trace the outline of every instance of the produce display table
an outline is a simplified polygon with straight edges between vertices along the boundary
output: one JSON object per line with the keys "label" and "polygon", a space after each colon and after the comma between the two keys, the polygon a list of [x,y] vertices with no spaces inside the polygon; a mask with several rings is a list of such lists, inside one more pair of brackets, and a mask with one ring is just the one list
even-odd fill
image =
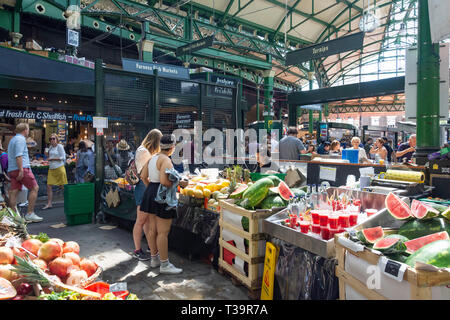
{"label": "produce display table", "polygon": [[[328,181],[331,186],[339,186],[346,185],[347,177],[350,175],[354,175],[357,181],[360,177],[360,169],[363,168],[373,167],[375,175],[382,172],[386,172],[387,168],[385,165],[371,164],[361,164],[343,163],[319,161],[309,161],[307,164],[307,185],[319,184],[323,181]],[[392,165],[388,168],[395,169],[405,169],[417,171],[422,171],[426,174],[426,168],[422,166]],[[322,166],[322,172],[320,171]],[[335,168],[335,174],[333,171]]]}
{"label": "produce display table", "polygon": [[[116,182],[110,181],[106,181],[103,185],[103,189],[101,193],[101,199],[100,210],[104,213],[113,217],[118,218],[119,224],[126,229],[132,229],[133,226],[136,219],[137,212],[136,211],[136,207],[133,190],[128,190],[124,188],[120,188]],[[117,190],[120,200],[119,204],[116,206],[108,206],[106,199],[107,195],[111,191]]]}

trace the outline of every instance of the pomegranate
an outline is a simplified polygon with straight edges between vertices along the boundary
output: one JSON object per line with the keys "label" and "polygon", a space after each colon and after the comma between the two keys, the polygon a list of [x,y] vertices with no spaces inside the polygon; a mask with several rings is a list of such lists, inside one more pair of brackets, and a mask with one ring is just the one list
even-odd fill
{"label": "pomegranate", "polygon": [[43,243],[40,240],[36,239],[27,239],[29,240],[25,240],[22,244],[22,247],[30,252],[36,256],[38,255],[39,248],[41,247]]}
{"label": "pomegranate", "polygon": [[7,247],[0,247],[0,264],[10,264],[14,262],[14,256],[13,251],[11,248]]}
{"label": "pomegranate", "polygon": [[33,263],[41,269],[45,271],[48,267],[46,261],[45,261],[41,259],[38,258],[33,260]]}
{"label": "pomegranate", "polygon": [[49,262],[54,259],[58,257],[61,257],[62,253],[62,247],[58,242],[54,241],[49,241],[45,243],[39,248],[38,255],[39,258],[44,260],[47,262]]}
{"label": "pomegranate", "polygon": [[88,275],[87,275],[86,271],[82,270],[72,270],[66,280],[65,283],[69,285],[80,285],[82,281],[88,279]]}
{"label": "pomegranate", "polygon": [[63,256],[64,258],[68,258],[72,260],[73,264],[74,265],[79,266],[80,264],[80,258],[78,254],[74,252],[66,252],[68,253],[64,253]]}
{"label": "pomegranate", "polygon": [[23,282],[25,283],[21,283],[17,289],[16,289],[18,294],[21,295],[25,296],[29,294],[33,291],[33,286],[29,283],[27,283]]}
{"label": "pomegranate", "polygon": [[0,278],[2,278],[6,279],[10,281],[13,281],[19,278],[21,277],[13,270],[14,270],[12,265],[0,265]]}
{"label": "pomegranate", "polygon": [[55,275],[61,278],[64,277],[69,274],[70,271],[73,264],[71,259],[59,257],[49,263],[48,266],[50,273]]}
{"label": "pomegranate", "polygon": [[[17,256],[23,259],[30,255],[25,251],[25,250],[15,247],[12,249],[13,251],[14,256]],[[15,258],[13,264],[17,264],[17,262]]]}
{"label": "pomegranate", "polygon": [[72,252],[79,254],[80,250],[80,248],[77,242],[73,241],[67,241],[69,242],[65,242],[63,246],[63,253]]}
{"label": "pomegranate", "polygon": [[61,239],[57,238],[51,238],[47,241],[54,241],[58,242],[61,246],[62,248],[64,244],[64,241]]}
{"label": "pomegranate", "polygon": [[86,272],[88,275],[88,277],[92,276],[96,271],[98,267],[98,266],[94,261],[84,258],[80,260],[80,266],[82,270],[86,271]]}

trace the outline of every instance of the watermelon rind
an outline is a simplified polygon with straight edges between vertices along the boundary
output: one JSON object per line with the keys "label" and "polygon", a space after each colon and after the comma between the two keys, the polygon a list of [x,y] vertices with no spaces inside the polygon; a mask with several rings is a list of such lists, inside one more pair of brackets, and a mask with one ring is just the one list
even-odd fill
{"label": "watermelon rind", "polygon": [[281,198],[287,201],[295,197],[294,193],[293,193],[285,182],[281,181],[278,186],[278,191]]}
{"label": "watermelon rind", "polygon": [[399,252],[394,252],[396,253],[383,253],[387,256],[386,257],[392,260],[399,261],[397,262],[405,263],[408,258],[408,256],[403,253]]}
{"label": "watermelon rind", "polygon": [[435,241],[442,240],[449,240],[449,234],[445,231],[441,232],[440,232],[428,235],[414,239],[405,242],[406,247],[406,252],[410,253],[411,254],[415,252],[424,246]]}
{"label": "watermelon rind", "polygon": [[424,246],[408,257],[405,263],[412,267],[415,267],[415,263],[420,261],[421,262],[432,265],[436,267],[442,268],[446,268],[450,267],[450,240],[439,240],[428,244]]}
{"label": "watermelon rind", "polygon": [[273,188],[269,188],[269,191],[267,196],[279,195],[279,191],[278,187],[271,187]]}
{"label": "watermelon rind", "polygon": [[283,200],[280,196],[276,195],[266,197],[259,205],[259,208],[264,209],[269,209],[281,207],[285,207],[285,204]]}
{"label": "watermelon rind", "polygon": [[415,199],[412,201],[411,208],[411,212],[412,214],[415,218],[424,220],[433,218],[439,216],[439,211],[428,205],[422,202]]}
{"label": "watermelon rind", "polygon": [[421,237],[435,233],[445,231],[450,234],[450,222],[443,218],[437,217],[439,218],[435,218],[426,220],[420,220],[416,219],[405,223],[398,229],[398,234],[405,236],[409,239],[413,239]]}
{"label": "watermelon rind", "polygon": [[395,219],[400,220],[410,219],[412,216],[411,210],[407,204],[399,197],[393,193],[389,193],[387,197],[385,199],[385,206],[387,210]]}
{"label": "watermelon rind", "polygon": [[447,210],[449,210],[450,208],[447,206],[432,202],[425,201],[421,201],[423,202],[427,205],[435,209],[441,213],[441,214]]}
{"label": "watermelon rind", "polygon": [[378,227],[368,228],[361,230],[357,232],[357,236],[360,241],[366,244],[372,244],[384,237],[384,232],[381,226]]}
{"label": "watermelon rind", "polygon": [[234,192],[230,194],[230,198],[234,199],[238,199],[242,197],[242,196],[246,189],[247,191],[248,186],[244,184],[243,184],[237,188]]}
{"label": "watermelon rind", "polygon": [[450,206],[449,208],[441,213],[441,214],[445,219],[450,220]]}
{"label": "watermelon rind", "polygon": [[404,242],[411,240],[406,237],[402,235],[398,234],[391,234],[384,237],[385,238],[394,238],[399,239]]}
{"label": "watermelon rind", "polygon": [[284,180],[282,180],[278,177],[273,175],[270,175],[266,177],[270,179],[271,179],[274,184],[274,187],[276,187],[280,184],[279,183],[283,181]]}

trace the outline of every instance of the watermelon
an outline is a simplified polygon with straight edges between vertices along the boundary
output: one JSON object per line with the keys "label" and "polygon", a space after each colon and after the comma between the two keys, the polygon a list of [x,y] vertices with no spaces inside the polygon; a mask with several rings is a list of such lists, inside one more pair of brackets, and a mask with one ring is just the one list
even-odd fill
{"label": "watermelon", "polygon": [[300,188],[291,188],[291,190],[297,198],[301,198],[305,196],[306,194],[307,193]]}
{"label": "watermelon", "polygon": [[446,268],[450,267],[450,240],[439,240],[428,244],[424,246],[408,257],[405,263],[414,268],[416,261],[418,261],[438,267],[442,268]]}
{"label": "watermelon", "polygon": [[279,191],[278,187],[271,187],[273,188],[269,188],[268,196],[277,195],[279,195]]}
{"label": "watermelon", "polygon": [[393,193],[389,193],[387,197],[385,199],[385,205],[389,213],[395,218],[399,220],[403,220],[408,219],[413,216],[412,215],[411,210],[407,204],[396,195]]}
{"label": "watermelon", "polygon": [[284,201],[283,200],[280,196],[276,195],[272,195],[274,196],[269,196],[264,199],[259,205],[260,208],[263,209],[271,209],[274,207],[284,207],[285,205]]}
{"label": "watermelon", "polygon": [[441,214],[445,219],[450,220],[450,208],[448,208],[448,209],[442,212]]}
{"label": "watermelon", "polygon": [[381,226],[377,226],[379,227],[367,228],[357,232],[357,236],[359,240],[366,244],[372,244],[383,237],[384,236],[384,232]]}
{"label": "watermelon", "polygon": [[447,232],[443,231],[444,232],[440,232],[428,235],[418,238],[407,241],[405,244],[407,248],[406,251],[411,254],[415,252],[422,247],[432,242],[440,240],[449,240],[449,236]]}
{"label": "watermelon", "polygon": [[267,178],[271,179],[274,185],[274,187],[277,187],[282,180],[278,177],[274,175],[269,175],[271,176],[267,176]]}
{"label": "watermelon", "polygon": [[394,252],[396,253],[387,253],[385,254],[387,258],[404,263],[405,263],[408,258],[408,256],[403,253],[399,252]]}
{"label": "watermelon", "polygon": [[390,253],[403,252],[406,250],[406,246],[403,242],[403,241],[398,238],[394,238],[392,237],[390,238],[383,238],[375,242],[373,246],[373,249],[378,250],[384,253]]}
{"label": "watermelon", "polygon": [[281,198],[287,201],[294,198],[295,196],[288,186],[284,181],[281,181],[278,186],[278,191]]}
{"label": "watermelon", "polygon": [[412,202],[411,207],[411,211],[413,216],[418,219],[428,219],[433,218],[439,216],[439,211],[424,203],[420,201],[414,199]]}
{"label": "watermelon", "polygon": [[249,209],[253,208],[263,201],[267,195],[270,187],[271,189],[274,185],[271,179],[267,178],[262,178],[257,181],[252,185],[245,190],[242,196],[243,201],[238,204],[244,207],[244,208]]}
{"label": "watermelon", "polygon": [[446,210],[450,209],[448,206],[442,205],[437,203],[425,201],[423,201],[425,204],[435,209],[441,213],[445,212]]}
{"label": "watermelon", "polygon": [[399,239],[404,242],[408,241],[409,239],[407,237],[397,234],[391,234],[384,237],[385,238],[392,238]]}
{"label": "watermelon", "polygon": [[398,229],[398,234],[402,235],[410,239],[414,239],[435,233],[445,231],[450,234],[450,222],[449,222],[443,218],[435,218],[431,219],[425,220],[420,220],[416,219],[405,223]]}
{"label": "watermelon", "polygon": [[242,197],[243,194],[248,187],[246,184],[242,184],[242,185],[238,187],[235,191],[230,194],[230,198],[234,199],[238,199]]}

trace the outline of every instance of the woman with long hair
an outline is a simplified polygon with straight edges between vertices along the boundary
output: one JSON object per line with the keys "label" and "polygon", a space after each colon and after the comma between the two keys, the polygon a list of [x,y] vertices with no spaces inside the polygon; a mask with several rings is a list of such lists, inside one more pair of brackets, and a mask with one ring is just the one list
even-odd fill
{"label": "woman with long hair", "polygon": [[145,190],[141,206],[141,210],[149,214],[150,232],[151,267],[153,268],[160,267],[160,273],[167,274],[177,274],[182,272],[182,269],[176,267],[169,262],[168,251],[168,235],[170,231],[172,221],[177,215],[176,208],[169,208],[167,204],[155,201],[160,185],[171,188],[173,184],[169,179],[169,175],[166,172],[167,169],[172,169],[173,165],[170,156],[173,154],[175,146],[175,137],[172,135],[163,135],[160,144],[161,151],[151,158],[148,165],[149,179],[150,183]]}
{"label": "woman with long hair", "polygon": [[149,215],[141,211],[141,204],[144,192],[148,183],[148,163],[152,156],[160,151],[160,140],[162,136],[161,130],[156,129],[152,129],[146,136],[136,151],[135,160],[136,170],[140,181],[135,186],[134,193],[135,201],[137,208],[137,216],[133,231],[133,237],[135,248],[133,255],[137,259],[142,261],[150,259],[150,256],[143,251],[141,247],[142,234],[144,230],[148,244],[150,239],[149,232]]}
{"label": "woman with long hair", "polygon": [[380,159],[386,161],[388,152],[387,153],[387,149],[384,146],[384,140],[381,138],[377,138],[375,142],[372,146],[370,150],[370,154],[376,155],[377,154],[379,155]]}
{"label": "woman with long hair", "polygon": [[49,166],[47,182],[47,205],[43,207],[44,211],[46,209],[52,208],[52,203],[53,195],[52,186],[59,186],[63,191],[64,185],[68,183],[67,178],[65,166],[66,154],[63,146],[59,143],[59,139],[57,134],[53,133],[50,138],[50,146],[48,150],[48,156]]}

